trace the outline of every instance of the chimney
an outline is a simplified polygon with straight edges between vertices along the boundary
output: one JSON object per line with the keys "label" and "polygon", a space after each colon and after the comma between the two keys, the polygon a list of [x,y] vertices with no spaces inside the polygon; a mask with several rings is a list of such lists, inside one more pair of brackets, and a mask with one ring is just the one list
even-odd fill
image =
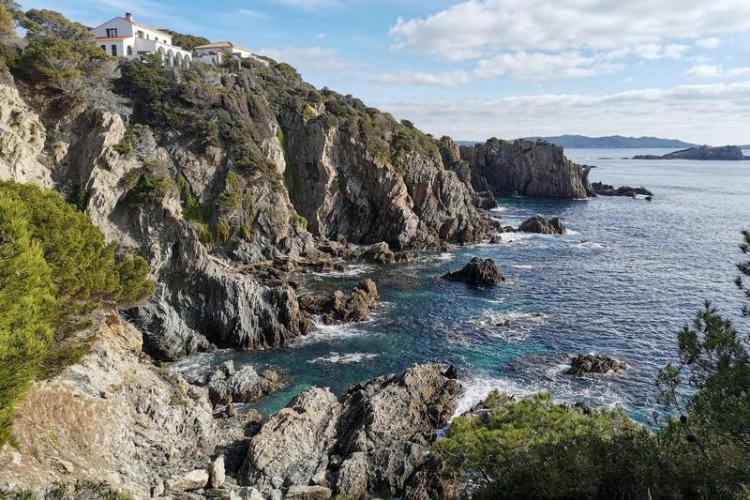
{"label": "chimney", "polygon": [[128,21],[132,22],[132,13],[130,12],[126,12],[125,15],[125,19]]}

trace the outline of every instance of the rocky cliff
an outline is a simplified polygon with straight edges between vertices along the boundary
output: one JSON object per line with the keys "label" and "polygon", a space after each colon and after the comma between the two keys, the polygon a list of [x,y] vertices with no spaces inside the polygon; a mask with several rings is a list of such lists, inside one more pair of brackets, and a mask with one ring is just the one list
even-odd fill
{"label": "rocky cliff", "polygon": [[597,196],[589,186],[588,175],[591,167],[575,164],[564,156],[562,147],[541,141],[518,140],[510,142],[492,138],[483,144],[471,146],[462,146],[460,150],[461,160],[467,162],[470,168],[472,186],[478,191],[492,191],[495,195],[504,194],[513,194],[536,197],[582,198]]}

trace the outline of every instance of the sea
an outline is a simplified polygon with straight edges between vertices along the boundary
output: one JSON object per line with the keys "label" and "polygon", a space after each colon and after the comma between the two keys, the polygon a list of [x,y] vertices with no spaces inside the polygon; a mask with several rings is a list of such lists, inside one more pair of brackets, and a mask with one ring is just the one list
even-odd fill
{"label": "sea", "polygon": [[[513,227],[534,214],[562,218],[568,230],[564,236],[507,234],[502,244],[481,243],[444,253],[421,255],[416,262],[383,266],[365,264],[349,266],[341,273],[310,275],[305,287],[351,289],[364,277],[376,281],[382,299],[368,322],[333,326],[319,325],[319,331],[286,348],[261,352],[220,351],[191,358],[174,365],[177,370],[205,369],[225,360],[280,370],[287,385],[280,391],[251,406],[267,414],[284,406],[298,393],[313,384],[343,394],[352,385],[377,376],[398,372],[416,363],[433,362],[458,366],[466,389],[456,414],[468,409],[493,389],[521,396],[545,390],[561,402],[581,402],[598,407],[621,407],[637,420],[647,423],[661,411],[655,380],[659,370],[677,357],[676,336],[707,300],[747,331],[739,312],[743,298],[734,284],[740,254],[741,230],[750,227],[750,162],[630,160],[635,154],[666,154],[668,149],[573,149],[564,151],[575,162],[594,166],[589,179],[615,185],[643,186],[655,193],[652,200],[612,197],[572,200],[501,197],[490,215]],[[473,256],[493,258],[507,281],[496,289],[482,290],[440,279],[444,273],[459,269]],[[565,374],[572,356],[581,353],[601,353],[627,362],[628,370],[616,374],[576,377]]]}

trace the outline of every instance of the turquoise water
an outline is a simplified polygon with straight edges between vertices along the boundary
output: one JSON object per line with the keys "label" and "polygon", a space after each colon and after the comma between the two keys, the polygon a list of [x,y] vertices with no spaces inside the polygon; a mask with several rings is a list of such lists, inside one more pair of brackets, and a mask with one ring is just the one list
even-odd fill
{"label": "turquoise water", "polygon": [[[416,362],[431,361],[456,364],[465,374],[467,391],[461,408],[470,406],[494,387],[516,394],[548,389],[556,399],[582,401],[596,405],[621,405],[637,418],[647,420],[656,407],[654,379],[658,369],[675,356],[675,334],[708,298],[732,316],[739,308],[740,296],[733,284],[739,253],[740,230],[750,225],[750,162],[637,161],[621,159],[638,154],[662,154],[670,150],[570,150],[565,153],[574,161],[597,166],[590,179],[616,185],[644,185],[655,193],[654,201],[613,198],[568,201],[526,198],[498,198],[500,208],[490,212],[513,226],[535,213],[562,217],[570,231],[563,237],[520,235],[500,245],[481,244],[438,255],[425,255],[416,263],[387,266],[355,266],[337,276],[313,276],[308,287],[337,286],[348,290],[365,277],[373,278],[380,289],[381,303],[370,322],[325,328],[290,348],[258,353],[219,352],[182,365],[233,359],[237,362],[279,368],[289,382],[287,388],[256,405],[266,413],[280,407],[303,388],[311,385],[326,386],[338,393],[367,378],[401,370]],[[508,282],[493,290],[478,290],[439,279],[446,271],[458,269],[473,255],[494,258]],[[569,355],[593,351],[609,354],[625,360],[631,367],[622,374],[577,379],[563,374]],[[509,327],[497,326],[504,318],[512,320]]]}

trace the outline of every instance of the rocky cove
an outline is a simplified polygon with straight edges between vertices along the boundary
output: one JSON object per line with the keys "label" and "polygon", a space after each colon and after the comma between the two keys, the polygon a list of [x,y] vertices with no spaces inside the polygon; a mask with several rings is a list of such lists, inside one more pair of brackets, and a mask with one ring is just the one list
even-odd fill
{"label": "rocky cove", "polygon": [[[199,67],[169,75],[145,62],[100,62],[96,75],[82,87],[69,87],[5,70],[0,85],[0,178],[53,189],[85,213],[109,241],[145,257],[156,288],[152,298],[122,310],[101,307],[90,319],[91,344],[82,357],[51,378],[37,381],[14,412],[14,446],[5,445],[0,453],[0,487],[13,491],[39,491],[84,480],[102,482],[137,497],[298,498],[397,496],[420,498],[450,497],[457,485],[443,479],[432,445],[439,430],[474,402],[464,397],[473,383],[465,350],[439,351],[447,318],[433,309],[451,313],[455,322],[479,320],[466,302],[504,301],[510,290],[526,288],[544,298],[544,286],[525,287],[526,271],[498,258],[499,269],[466,270],[469,280],[492,285],[474,290],[454,281],[431,279],[461,269],[475,252],[523,252],[523,240],[566,249],[559,254],[591,251],[591,242],[564,228],[557,216],[581,225],[570,207],[597,196],[587,179],[592,168],[565,158],[562,148],[540,141],[489,139],[485,144],[458,147],[449,137],[436,139],[352,97],[311,87],[288,65],[256,59],[243,61],[241,69]],[[273,357],[289,355],[290,364],[303,363],[295,354],[332,328],[377,328],[379,307],[414,308],[384,315],[395,338],[400,320],[424,338],[413,344],[390,341],[401,355],[383,363],[355,381],[310,364],[321,384],[310,384]],[[483,349],[493,342],[486,338],[469,349],[486,364],[498,365],[527,348],[526,362],[549,368],[564,360],[527,344],[502,353]],[[457,302],[430,302],[436,295],[409,302],[399,292],[418,293],[397,280],[424,271],[417,286],[432,287]],[[517,320],[505,317],[479,328],[501,337],[502,348],[518,343],[507,328]],[[239,407],[292,387],[287,399],[268,412]],[[540,265],[547,257],[531,250],[514,265]],[[543,321],[549,312],[521,311],[518,323]],[[365,265],[372,275],[340,279],[353,266]],[[203,363],[199,376],[180,368],[179,362]],[[520,220],[508,218],[507,209],[523,214]],[[159,81],[158,90],[143,81]]]}

